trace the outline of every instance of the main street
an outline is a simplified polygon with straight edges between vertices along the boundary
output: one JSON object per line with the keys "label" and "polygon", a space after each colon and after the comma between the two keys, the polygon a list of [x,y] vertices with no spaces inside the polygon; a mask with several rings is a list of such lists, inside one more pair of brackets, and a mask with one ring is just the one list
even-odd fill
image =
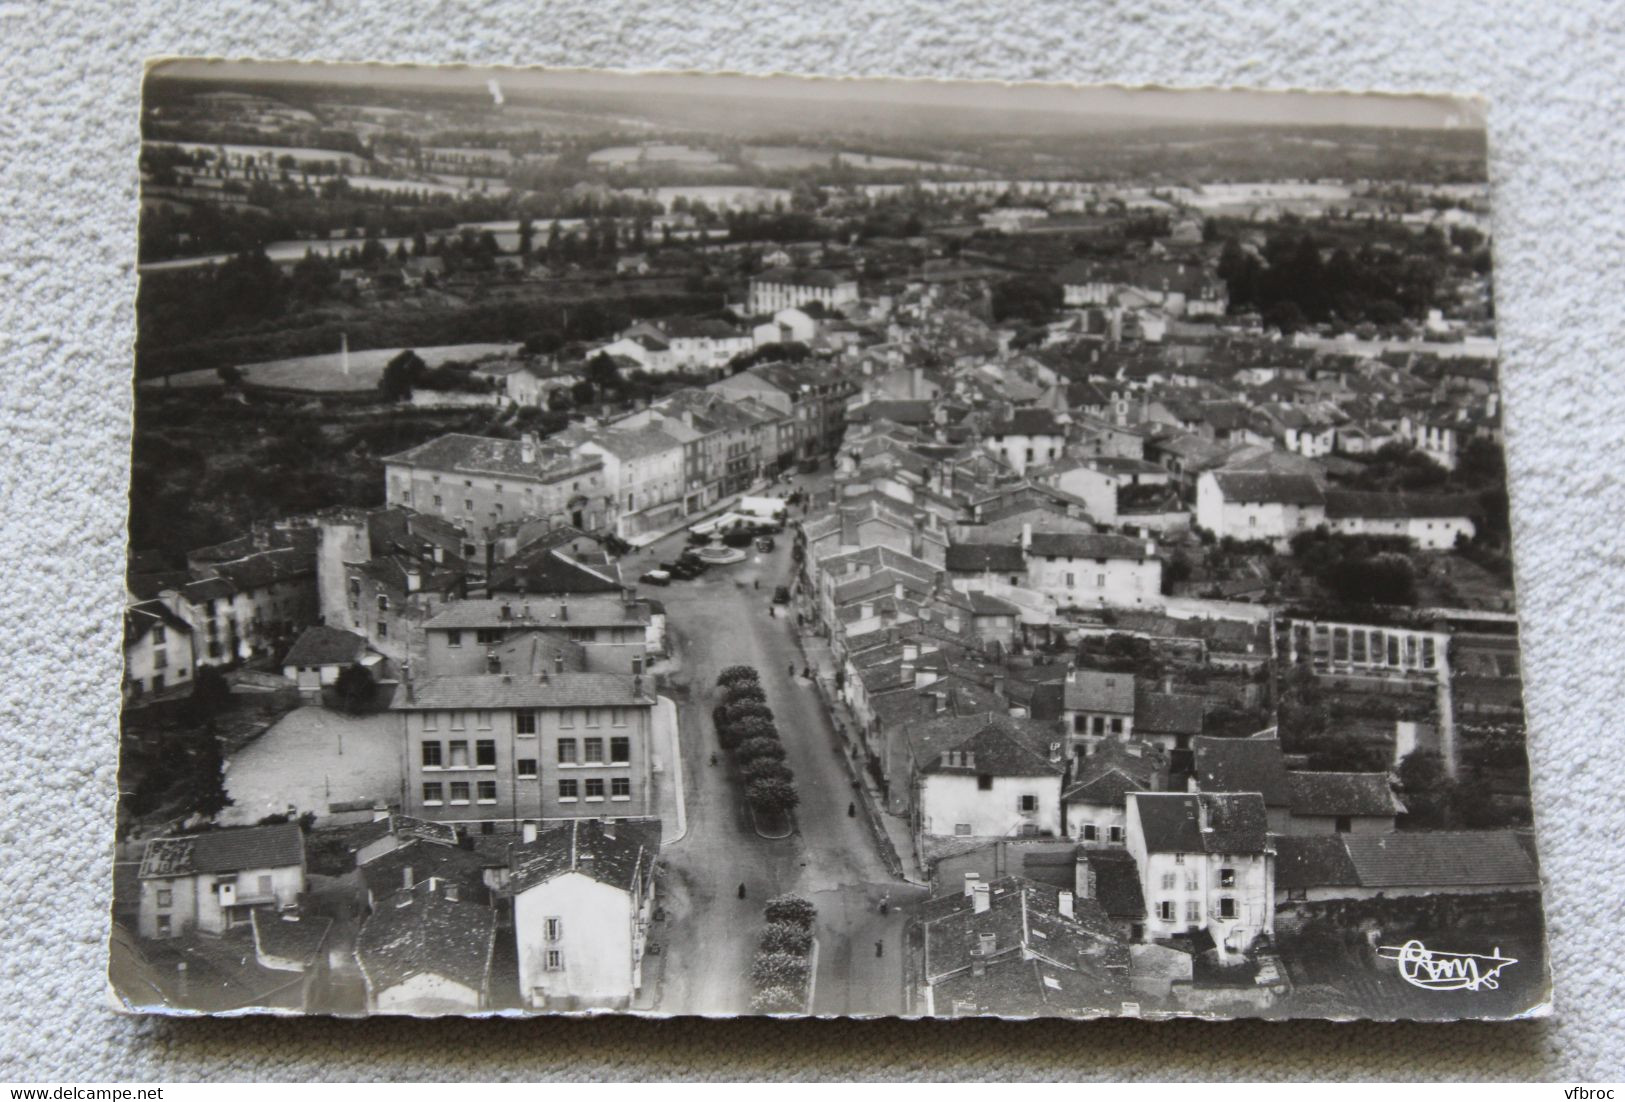
{"label": "main street", "polygon": [[[660,1009],[671,1013],[734,1014],[750,1009],[749,971],[766,899],[786,891],[808,897],[818,908],[819,963],[813,1010],[821,1014],[893,1014],[901,1010],[901,915],[895,905],[885,917],[877,912],[882,898],[896,905],[918,897],[921,891],[891,876],[862,817],[847,814],[857,796],[817,689],[799,675],[803,662],[789,614],[782,607],[768,614],[773,590],[792,576],[788,533],[774,551],[733,566],[715,567],[699,579],[641,591],[664,603],[675,648],[672,682],[679,703],[688,829],[685,838],[663,850],[666,925],[654,935],[667,955]],[[794,835],[778,841],[756,834],[738,779],[716,741],[710,717],[718,671],[735,663],[757,667],[801,796]],[[681,553],[683,532],[622,559],[622,569],[629,582],[654,564]]]}

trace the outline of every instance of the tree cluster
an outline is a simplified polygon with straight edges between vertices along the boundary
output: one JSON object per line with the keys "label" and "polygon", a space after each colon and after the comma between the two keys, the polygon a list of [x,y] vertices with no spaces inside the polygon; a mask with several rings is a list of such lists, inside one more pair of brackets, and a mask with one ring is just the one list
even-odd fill
{"label": "tree cluster", "polygon": [[1334,601],[1341,605],[1413,605],[1417,598],[1415,571],[1408,556],[1409,541],[1402,538],[1355,536],[1332,533],[1323,527],[1296,534],[1291,541],[1292,554],[1307,575],[1313,578]]}
{"label": "tree cluster", "polygon": [[793,773],[785,763],[786,754],[780,740],[771,709],[767,706],[757,670],[751,666],[735,665],[720,671],[717,683],[722,692],[721,701],[713,708],[713,719],[719,742],[732,755],[749,804],[757,815],[780,816],[792,811],[800,802]]}
{"label": "tree cluster", "polygon": [[1435,303],[1442,270],[1437,258],[1366,245],[1354,251],[1338,246],[1324,259],[1322,246],[1309,232],[1271,234],[1260,254],[1244,250],[1234,238],[1225,242],[1216,272],[1226,283],[1232,310],[1259,310],[1267,322],[1289,333],[1310,324],[1334,320],[1349,324],[1364,321],[1391,326],[1408,318],[1420,320]]}
{"label": "tree cluster", "polygon": [[811,975],[812,927],[817,911],[811,902],[801,897],[785,895],[771,899],[764,908],[765,925],[759,937],[758,948],[752,962],[751,977],[754,990],[752,1009],[761,1013],[794,1013],[805,1009]]}

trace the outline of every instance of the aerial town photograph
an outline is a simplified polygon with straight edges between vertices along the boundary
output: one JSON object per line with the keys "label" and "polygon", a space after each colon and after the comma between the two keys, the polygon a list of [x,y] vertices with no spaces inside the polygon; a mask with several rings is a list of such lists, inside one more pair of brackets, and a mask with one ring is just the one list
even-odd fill
{"label": "aerial town photograph", "polygon": [[1542,1013],[1551,992],[1531,803],[1498,368],[1483,105],[1457,98],[174,60],[147,70],[141,119],[139,279],[109,986],[122,1009],[147,1013],[1014,1017],[1502,1019]]}

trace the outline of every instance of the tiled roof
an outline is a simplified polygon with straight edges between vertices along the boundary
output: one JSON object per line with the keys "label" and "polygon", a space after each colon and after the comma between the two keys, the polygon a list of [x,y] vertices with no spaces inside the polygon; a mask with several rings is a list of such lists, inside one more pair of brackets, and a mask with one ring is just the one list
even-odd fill
{"label": "tiled roof", "polygon": [[631,820],[608,827],[598,820],[575,820],[539,832],[534,842],[513,847],[511,853],[509,891],[516,896],[565,872],[574,871],[615,888],[630,890],[637,877],[648,875],[658,855],[662,824],[657,820]]}
{"label": "tiled roof", "polygon": [[492,569],[487,588],[491,593],[537,595],[614,593],[619,594],[622,588],[617,568],[596,568],[583,565],[556,550],[545,550],[539,553],[523,553],[499,563]]}
{"label": "tiled roof", "polygon": [[1394,796],[1387,773],[1325,772],[1294,772],[1289,774],[1291,812],[1296,816],[1370,816],[1389,817],[1403,812],[1404,808]]}
{"label": "tiled roof", "polygon": [[[1262,797],[1255,792],[1217,794],[1163,793],[1140,793],[1134,798],[1148,852],[1256,854],[1264,852],[1268,844],[1266,808]],[[1207,827],[1202,826],[1204,815]]]}
{"label": "tiled roof", "polygon": [[1378,518],[1469,518],[1482,514],[1482,506],[1467,495],[1410,494],[1346,491],[1328,491],[1325,495],[1326,513],[1329,520],[1353,517]]}
{"label": "tiled roof", "polygon": [[1375,834],[1349,834],[1341,835],[1362,887],[1373,888],[1426,887],[1538,887],[1538,874],[1524,846],[1513,831],[1418,831]]}
{"label": "tiled roof", "polygon": [[950,544],[946,550],[945,562],[946,570],[966,573],[987,571],[1015,574],[1024,573],[1026,569],[1025,555],[1020,547],[1014,544]]}
{"label": "tiled roof", "polygon": [[308,968],[315,960],[332,925],[331,919],[311,914],[302,914],[295,912],[273,912],[257,907],[250,914],[257,957],[297,962]]}
{"label": "tiled roof", "polygon": [[239,591],[259,589],[280,582],[313,575],[315,571],[315,557],[312,552],[296,548],[261,552],[242,559],[212,565],[211,570],[227,580]]}
{"label": "tiled roof", "polygon": [[155,599],[130,606],[125,610],[124,625],[124,645],[127,647],[143,638],[157,625],[164,624],[169,630],[190,638],[191,626],[161,602]]}
{"label": "tiled roof", "polygon": [[152,839],[146,845],[139,875],[143,878],[234,872],[259,868],[278,868],[302,865],[304,860],[303,834],[297,822],[270,825],[209,831],[200,834]]}
{"label": "tiled roof", "polygon": [[1332,886],[1357,886],[1359,881],[1341,834],[1283,835],[1275,837],[1276,852],[1276,887],[1278,891],[1296,890]]}
{"label": "tiled roof", "polygon": [[1192,741],[1197,783],[1201,790],[1209,792],[1258,792],[1268,807],[1287,807],[1293,802],[1293,791],[1285,765],[1279,740],[1274,738],[1236,738],[1198,737]]}
{"label": "tiled roof", "polygon": [[1136,694],[1134,714],[1135,731],[1150,734],[1166,734],[1192,736],[1201,735],[1207,702],[1204,697],[1186,694],[1141,691]]}
{"label": "tiled roof", "polygon": [[349,837],[350,849],[357,850],[377,840],[392,834],[404,841],[417,839],[448,847],[457,845],[458,839],[456,828],[451,825],[424,820],[413,817],[391,813],[364,825]]}
{"label": "tiled roof", "polygon": [[544,441],[535,445],[531,462],[524,461],[524,444],[520,441],[452,433],[383,459],[384,463],[398,463],[426,469],[462,473],[495,475],[544,481],[550,481],[600,468],[603,461],[597,456],[579,457]]}
{"label": "tiled roof", "polygon": [[1299,506],[1324,503],[1324,494],[1314,479],[1307,475],[1261,472],[1219,470],[1213,474],[1225,499],[1232,502],[1294,504]]}
{"label": "tiled roof", "polygon": [[795,286],[809,286],[823,288],[833,288],[845,283],[855,282],[852,277],[825,270],[808,269],[779,268],[762,272],[750,278],[753,283],[757,282]]}
{"label": "tiled roof", "polygon": [[1064,705],[1068,710],[1133,715],[1136,710],[1134,674],[1093,670],[1074,670],[1067,680],[1064,695]]}
{"label": "tiled roof", "polygon": [[572,627],[647,625],[649,618],[648,608],[641,602],[626,603],[618,595],[572,594],[569,599],[545,599],[503,598],[463,600],[449,605],[424,624],[425,630],[469,629],[503,627],[512,628],[541,627],[561,629]]}
{"label": "tiled roof", "polygon": [[1097,749],[1080,763],[1074,782],[1063,794],[1063,800],[1105,806],[1124,807],[1126,793],[1152,790],[1158,787],[1156,780],[1162,763],[1152,747],[1144,747],[1138,756],[1131,754],[1123,744],[1113,739],[1101,743]]}
{"label": "tiled roof", "polygon": [[[651,683],[628,674],[566,672],[542,677],[516,674],[484,674],[426,678],[409,684],[407,692],[397,692],[390,706],[392,710],[411,711],[450,709],[493,709],[610,706],[651,706],[654,702]],[[641,686],[634,692],[634,682],[642,680]]]}
{"label": "tiled roof", "polygon": [[1082,533],[1042,532],[1034,531],[1028,550],[1034,556],[1080,559],[1128,559],[1143,560],[1157,557],[1154,544],[1130,537],[1106,533]]}
{"label": "tiled roof", "polygon": [[1095,873],[1095,898],[1106,914],[1112,918],[1131,919],[1144,918],[1146,910],[1137,861],[1124,849],[1080,849],[1080,853]]}
{"label": "tiled roof", "polygon": [[443,881],[425,880],[411,889],[379,901],[357,936],[355,954],[372,993],[388,990],[418,975],[441,976],[479,992],[486,991],[495,941],[496,922],[493,910],[484,904],[446,898]]}
{"label": "tiled roof", "polygon": [[1065,427],[1058,421],[1052,410],[1040,407],[1023,407],[1012,410],[1009,418],[996,421],[989,425],[988,432],[996,436],[1013,435],[1029,436],[1048,435],[1064,435]]}
{"label": "tiled roof", "polygon": [[299,667],[315,667],[329,665],[348,665],[357,661],[366,653],[367,641],[363,637],[347,630],[324,625],[315,625],[304,630],[283,660],[284,665]]}
{"label": "tiled roof", "polygon": [[[969,736],[951,746],[939,746],[936,759],[921,761],[921,771],[926,773],[1007,776],[1061,776],[1066,770],[1059,754],[1060,736],[1054,725],[1004,716],[995,716],[980,724]],[[948,764],[941,756],[941,752],[950,750],[970,756],[968,765]]]}

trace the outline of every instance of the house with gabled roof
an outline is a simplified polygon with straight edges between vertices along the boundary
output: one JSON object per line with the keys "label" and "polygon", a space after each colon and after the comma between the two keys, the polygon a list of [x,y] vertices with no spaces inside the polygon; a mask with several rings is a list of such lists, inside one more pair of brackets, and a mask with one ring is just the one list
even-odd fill
{"label": "house with gabled roof", "polygon": [[307,697],[319,697],[323,688],[335,684],[341,671],[353,665],[361,665],[377,674],[383,667],[383,656],[372,651],[364,637],[337,627],[315,625],[302,632],[283,660],[283,674]]}
{"label": "house with gabled roof", "polygon": [[463,1014],[489,1009],[497,922],[491,906],[467,900],[454,882],[431,877],[379,900],[357,935],[354,956],[365,985],[368,1012],[433,1016]]}
{"label": "house with gabled roof", "polygon": [[1234,959],[1249,952],[1258,938],[1274,933],[1275,855],[1263,798],[1255,791],[1223,793],[1127,793],[1127,849],[1137,861],[1148,910],[1146,933],[1153,939],[1209,935],[1221,959]]}
{"label": "house with gabled roof", "polygon": [[1393,778],[1386,772],[1319,772],[1295,771],[1288,774],[1291,806],[1291,834],[1327,833],[1389,833],[1395,830],[1398,816],[1407,810],[1395,793]]}
{"label": "house with gabled roof", "polygon": [[511,850],[506,892],[513,900],[514,932],[518,953],[519,989],[526,1006],[537,1009],[626,1008],[643,986],[643,963],[656,900],[656,873],[661,833],[659,820],[580,820],[540,831]]}
{"label": "house with gabled roof", "polygon": [[1278,870],[1276,900],[1281,905],[1421,896],[1430,897],[1540,892],[1540,877],[1529,834],[1511,830],[1432,830],[1361,834],[1318,834],[1282,836],[1276,839]]}
{"label": "house with gabled roof", "polygon": [[1069,747],[1068,757],[1074,759],[1087,754],[1104,739],[1124,739],[1133,736],[1136,717],[1135,676],[1127,672],[1075,669],[1068,675],[1063,692],[1063,720]]}
{"label": "house with gabled roof", "polygon": [[152,839],[146,843],[138,875],[140,886],[139,932],[143,938],[170,938],[194,931],[217,935],[247,924],[256,908],[294,908],[305,887],[305,855],[303,834],[297,822],[208,831],[197,834]]}
{"label": "house with gabled roof", "polygon": [[1221,793],[1242,791],[1258,793],[1265,807],[1268,826],[1272,833],[1286,833],[1291,830],[1292,786],[1279,739],[1266,731],[1263,735],[1244,738],[1197,737],[1192,740],[1194,766],[1191,783],[1196,791]]}
{"label": "house with gabled roof", "polygon": [[1091,753],[1074,761],[1069,779],[1062,792],[1064,834],[1086,845],[1123,846],[1126,840],[1126,795],[1130,792],[1163,790],[1168,785],[1168,759],[1155,745],[1132,740],[1104,740]]}
{"label": "house with gabled roof", "polygon": [[1196,523],[1219,537],[1240,540],[1265,540],[1284,551],[1292,535],[1315,528],[1326,521],[1325,493],[1318,482],[1310,475],[1263,471],[1219,469],[1203,473],[1197,480]]}
{"label": "house with gabled roof", "polygon": [[178,685],[190,686],[194,665],[194,639],[191,626],[160,600],[149,600],[132,605],[126,609],[124,618],[125,700],[132,700],[148,693],[158,693]]}
{"label": "house with gabled roof", "polygon": [[992,714],[972,729],[960,732],[910,731],[915,761],[913,816],[921,863],[930,864],[938,841],[962,847],[968,839],[993,839],[1015,836],[1059,837],[1063,831],[1060,798],[1065,769],[1061,737],[1054,725]]}

